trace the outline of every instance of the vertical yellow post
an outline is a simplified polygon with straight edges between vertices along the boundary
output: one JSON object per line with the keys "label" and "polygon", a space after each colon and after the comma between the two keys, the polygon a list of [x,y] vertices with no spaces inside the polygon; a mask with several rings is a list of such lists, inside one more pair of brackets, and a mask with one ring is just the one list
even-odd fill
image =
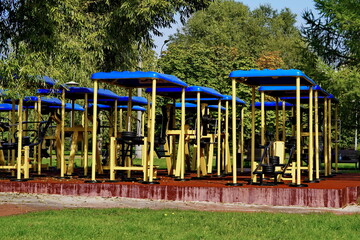
{"label": "vertical yellow post", "polygon": [[88,174],[88,95],[86,92],[85,96],[85,100],[84,117],[84,176],[87,176]]}
{"label": "vertical yellow post", "polygon": [[217,172],[217,176],[220,176],[221,166],[221,100],[219,100],[218,103],[218,122],[217,139]]}
{"label": "vertical yellow post", "polygon": [[98,95],[98,81],[96,80],[94,80],[94,90],[93,109],[93,117],[92,136],[92,160],[91,177],[91,181],[89,182],[97,182],[96,179],[96,157],[98,149],[97,148],[97,115],[98,107],[97,109]]}
{"label": "vertical yellow post", "polygon": [[181,152],[181,156],[179,160],[181,161],[181,174],[180,178],[183,179],[184,179],[185,169],[185,88],[182,88],[181,97],[181,124],[179,146],[179,151]]}
{"label": "vertical yellow post", "polygon": [[153,178],[154,158],[155,142],[154,144],[155,138],[155,124],[156,118],[155,120],[156,104],[156,87],[157,81],[156,79],[152,79],[152,104],[151,109],[152,107],[151,116],[150,135],[150,156],[149,181],[151,183],[153,183]]}
{"label": "vertical yellow post", "polygon": [[338,172],[338,142],[339,138],[338,131],[338,105],[336,102],[335,107],[335,171]]}
{"label": "vertical yellow post", "polygon": [[309,178],[309,182],[312,182],[313,180],[313,174],[314,170],[313,163],[313,140],[313,87],[310,87],[309,92],[309,145],[308,149],[309,153],[308,160],[309,167],[308,165]]}
{"label": "vertical yellow post", "polygon": [[286,139],[286,104],[284,100],[282,103],[282,132],[283,130],[282,141],[284,141],[285,143]]}
{"label": "vertical yellow post", "polygon": [[196,165],[197,171],[197,177],[200,177],[200,166],[201,150],[200,146],[201,130],[201,121],[200,96],[200,92],[197,92],[197,116],[196,133],[197,134],[196,141],[197,146],[196,150],[197,150],[196,154],[197,158],[196,163],[198,164]]}
{"label": "vertical yellow post", "polygon": [[131,131],[131,121],[132,105],[132,90],[134,89],[130,88],[128,92],[129,99],[128,100],[128,104],[126,120],[126,124],[125,131]]}
{"label": "vertical yellow post", "polygon": [[225,137],[224,142],[224,161],[223,159],[225,172],[227,175],[229,171],[229,158],[230,160],[229,153],[229,133],[228,128],[229,130],[229,101],[226,101],[225,106],[226,110],[225,111],[225,126],[224,133]]}
{"label": "vertical yellow post", "polygon": [[236,81],[234,77],[232,80],[232,151],[233,157],[232,155],[233,161],[233,169],[232,167],[233,175],[233,185],[236,184],[237,184],[237,155],[236,146],[237,148],[236,141]]}
{"label": "vertical yellow post", "polygon": [[75,110],[74,112],[75,104],[75,100],[71,100],[72,109],[71,110],[71,127],[74,127],[75,125]]}
{"label": "vertical yellow post", "polygon": [[122,132],[123,130],[123,109],[120,109],[119,114],[119,131]]}
{"label": "vertical yellow post", "polygon": [[301,122],[300,115],[301,117],[300,100],[300,77],[297,77],[296,80],[296,155],[297,159],[296,164],[296,185],[300,185],[301,183]]}
{"label": "vertical yellow post", "polygon": [[[12,104],[11,119],[12,124],[11,129],[11,137],[9,137],[9,141],[11,138],[11,142],[15,143],[15,135],[14,137],[15,129],[15,122],[16,124],[15,117],[15,100],[12,100]],[[15,150],[11,150],[11,165],[14,166],[15,164]],[[12,176],[14,176],[14,171],[12,171]]]}
{"label": "vertical yellow post", "polygon": [[62,92],[62,96],[61,117],[61,160],[60,177],[63,178],[64,178],[65,170],[65,89],[63,89]]}
{"label": "vertical yellow post", "polygon": [[318,91],[315,91],[315,180],[318,181],[319,181],[320,177],[319,173],[320,169],[319,163],[320,165],[319,158],[319,130],[318,107]]}
{"label": "vertical yellow post", "polygon": [[265,95],[264,91],[261,91],[261,145],[264,146],[265,144],[265,104],[264,106],[265,99]]}
{"label": "vertical yellow post", "polygon": [[[38,167],[37,171],[40,176],[41,173],[41,149],[42,147],[40,143],[37,147],[37,167]],[[42,114],[41,113],[41,98],[42,97],[38,96],[37,107],[38,113],[37,111],[38,117],[37,115],[38,119],[38,123],[39,122],[38,126],[40,126],[41,123],[40,123],[42,119],[41,118]]]}
{"label": "vertical yellow post", "polygon": [[118,101],[116,98],[115,102],[114,111],[114,137],[117,138],[118,128]]}
{"label": "vertical yellow post", "polygon": [[276,112],[275,121],[276,129],[275,140],[278,141],[279,141],[279,105],[278,107],[279,103],[279,99],[280,98],[276,97],[276,106],[275,111],[276,109],[275,114]]}
{"label": "vertical yellow post", "polygon": [[114,137],[110,137],[110,181],[115,181],[115,152],[116,146],[115,141],[116,143],[116,138]]}
{"label": "vertical yellow post", "polygon": [[22,125],[23,117],[22,113],[23,107],[23,99],[21,98],[19,98],[18,113],[18,123],[19,121],[18,128],[17,137],[18,137],[17,162],[16,164],[17,168],[17,180],[20,180],[21,178],[21,172],[22,154],[22,131],[23,133]]}
{"label": "vertical yellow post", "polygon": [[30,180],[29,179],[29,146],[25,146],[24,149],[24,169],[23,167],[24,175],[24,179]]}
{"label": "vertical yellow post", "polygon": [[241,172],[244,172],[244,109],[242,106],[241,111],[241,127],[240,132],[241,130],[240,136],[240,140],[241,144],[240,149],[241,147]]}
{"label": "vertical yellow post", "polygon": [[255,157],[255,86],[252,86],[252,110],[251,108],[252,116],[251,114],[252,119],[251,138],[251,180],[254,182],[256,182],[256,175],[252,172],[254,172],[256,168]]}
{"label": "vertical yellow post", "polygon": [[328,174],[331,175],[332,175],[332,101],[330,97],[328,100],[328,163]]}
{"label": "vertical yellow post", "polygon": [[328,131],[328,124],[327,115],[328,117],[327,110],[327,105],[328,101],[326,96],[324,99],[324,115],[323,113],[324,119],[324,124],[323,133],[324,145],[323,149],[324,155],[324,172],[325,176],[327,176],[329,175],[328,170],[328,139],[327,135]]}

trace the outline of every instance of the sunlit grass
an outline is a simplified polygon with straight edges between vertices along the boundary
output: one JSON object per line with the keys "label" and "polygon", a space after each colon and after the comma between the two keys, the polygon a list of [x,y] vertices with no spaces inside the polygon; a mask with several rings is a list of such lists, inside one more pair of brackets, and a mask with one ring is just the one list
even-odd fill
{"label": "sunlit grass", "polygon": [[358,239],[360,232],[360,215],[307,214],[254,213],[224,212],[206,212],[171,210],[125,209],[70,209],[72,210],[51,211],[39,212],[22,215],[4,217],[0,218],[1,229],[0,233],[1,239],[268,239]]}

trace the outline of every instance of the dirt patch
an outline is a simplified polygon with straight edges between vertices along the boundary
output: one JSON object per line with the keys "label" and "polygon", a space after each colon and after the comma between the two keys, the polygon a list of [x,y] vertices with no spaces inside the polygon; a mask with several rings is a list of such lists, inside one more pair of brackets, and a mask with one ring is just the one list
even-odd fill
{"label": "dirt patch", "polygon": [[264,212],[299,213],[322,213],[329,212],[337,214],[360,214],[360,206],[356,205],[351,205],[344,208],[324,208],[296,207],[290,206],[286,207],[257,205],[235,204],[200,202],[186,202],[174,201],[152,200],[141,199],[121,198],[113,198],[91,197],[36,194],[1,193],[0,193],[0,216],[5,216],[17,214],[22,214],[36,211],[53,210],[72,208],[138,208],[161,209],[174,209],[187,210],[237,212]]}

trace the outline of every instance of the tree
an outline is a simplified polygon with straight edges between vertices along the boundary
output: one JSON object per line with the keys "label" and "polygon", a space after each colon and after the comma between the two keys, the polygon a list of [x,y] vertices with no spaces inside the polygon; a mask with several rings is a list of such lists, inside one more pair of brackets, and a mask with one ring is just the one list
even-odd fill
{"label": "tree", "polygon": [[319,13],[319,17],[316,17],[311,10],[305,12],[302,17],[306,20],[306,25],[303,29],[303,33],[313,50],[327,63],[335,66],[348,65],[358,65],[360,61],[360,47],[359,43],[360,31],[360,2],[356,0],[315,0],[315,8]]}
{"label": "tree", "polygon": [[[63,82],[76,81],[85,86],[91,84],[88,77],[94,72],[116,70],[136,70],[141,44],[141,54],[153,54],[149,49],[153,46],[152,35],[161,35],[161,28],[168,26],[175,21],[174,16],[178,11],[183,19],[187,17],[193,12],[207,6],[210,0],[126,0],[122,1],[116,0],[102,0],[98,1],[84,0],[67,0],[59,1],[51,0],[47,1],[39,0],[28,1],[24,0],[2,0],[0,4],[0,48],[3,70],[1,76],[11,71],[15,74],[24,76],[30,72],[37,72],[37,75],[48,75]],[[31,58],[32,55],[42,56],[36,60],[36,64],[19,59],[22,58]],[[143,59],[152,58],[147,56]]]}

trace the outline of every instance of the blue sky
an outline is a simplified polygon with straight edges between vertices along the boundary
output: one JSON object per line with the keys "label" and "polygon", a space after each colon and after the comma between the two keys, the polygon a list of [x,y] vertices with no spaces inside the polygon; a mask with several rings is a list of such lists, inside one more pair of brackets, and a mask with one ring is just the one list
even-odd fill
{"label": "blue sky", "polygon": [[[301,17],[302,13],[306,10],[314,10],[314,4],[313,0],[238,0],[238,2],[241,2],[246,5],[252,10],[256,8],[260,5],[269,4],[275,9],[280,10],[287,7],[294,13],[297,15],[297,23],[296,25],[300,27],[303,23],[303,21]],[[174,25],[169,29],[162,29],[164,36],[162,37],[156,37],[154,38],[156,46],[158,47],[154,50],[159,54],[161,48],[165,40],[168,39],[169,35],[176,33],[176,29],[183,27],[179,21],[179,23]],[[165,45],[162,49],[166,49]]]}

